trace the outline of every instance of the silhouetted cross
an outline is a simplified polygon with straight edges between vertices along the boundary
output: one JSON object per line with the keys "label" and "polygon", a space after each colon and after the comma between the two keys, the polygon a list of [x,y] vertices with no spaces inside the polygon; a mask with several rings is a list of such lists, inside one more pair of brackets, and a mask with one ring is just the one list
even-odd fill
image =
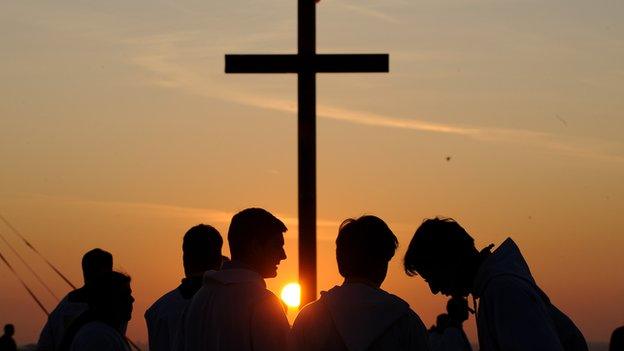
{"label": "silhouetted cross", "polygon": [[296,73],[298,77],[298,177],[299,193],[298,197],[299,223],[299,282],[302,287],[301,306],[315,300],[317,287],[316,280],[316,143],[316,73],[389,72],[389,56],[385,54],[316,54],[316,5],[314,0],[298,0],[298,54],[272,55],[225,55],[225,73]]}

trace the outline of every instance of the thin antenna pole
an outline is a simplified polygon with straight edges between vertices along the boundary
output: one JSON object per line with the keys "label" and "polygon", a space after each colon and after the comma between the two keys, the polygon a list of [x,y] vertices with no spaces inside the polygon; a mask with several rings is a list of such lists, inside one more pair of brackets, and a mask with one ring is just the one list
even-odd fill
{"label": "thin antenna pole", "polygon": [[[77,287],[56,267],[45,257],[4,217],[0,213],[0,219],[7,227],[23,241],[25,245],[38,255],[43,261],[73,289],[77,289]],[[33,292],[17,274],[16,272],[3,255],[0,252],[0,257],[6,264],[30,295],[44,312],[49,317],[49,313],[47,310]],[[13,248],[2,234],[0,232],[0,236],[3,240],[31,271],[37,278],[38,276]],[[142,351],[129,337],[125,337],[131,347],[138,351]],[[58,299],[44,283],[40,280],[41,283]]]}
{"label": "thin antenna pole", "polygon": [[130,345],[136,350],[138,351],[142,351],[130,338],[126,337],[125,338]]}
{"label": "thin antenna pole", "polygon": [[57,300],[59,300],[58,296],[54,293],[51,289],[43,280],[14,248],[1,232],[0,233],[0,237],[6,244],[10,249],[27,268],[52,296]]}
{"label": "thin antenna pole", "polygon": [[77,289],[77,287],[56,267],[45,257],[16,229],[5,217],[0,214],[0,220],[5,223],[6,226],[23,241],[25,245],[38,255],[43,261],[73,289]]}
{"label": "thin antenna pole", "polygon": [[36,296],[33,292],[28,286],[21,278],[10,264],[2,253],[0,251],[0,260],[2,260],[13,274],[19,281],[36,303],[46,315],[48,317],[50,313],[48,311],[41,302]]}

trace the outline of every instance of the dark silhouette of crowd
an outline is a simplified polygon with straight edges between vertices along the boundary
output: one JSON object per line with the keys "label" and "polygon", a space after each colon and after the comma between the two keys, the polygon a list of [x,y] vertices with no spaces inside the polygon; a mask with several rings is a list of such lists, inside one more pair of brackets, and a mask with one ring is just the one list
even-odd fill
{"label": "dark silhouette of crowd", "polygon": [[[405,272],[410,276],[420,276],[429,286],[433,294],[441,293],[449,297],[444,314],[439,315],[434,326],[427,330],[416,312],[403,299],[380,288],[399,244],[397,237],[382,219],[371,215],[347,219],[340,225],[336,241],[336,260],[343,283],[320,293],[320,299],[302,307],[291,328],[282,303],[266,286],[265,279],[277,277],[279,263],[287,258],[284,248],[285,223],[262,208],[248,208],[233,216],[227,234],[231,260],[222,255],[223,240],[218,230],[203,223],[188,229],[182,240],[184,276],[179,285],[155,301],[145,313],[151,351],[270,351],[288,350],[315,351],[418,350],[473,351],[462,326],[471,313],[476,313],[479,348],[484,351],[588,351],[584,337],[569,317],[559,310],[534,279],[520,249],[510,237],[495,249],[490,245],[480,250],[475,247],[473,238],[455,220],[444,218],[427,219],[415,231],[403,260]],[[133,302],[130,276],[113,270],[113,255],[103,250],[94,248],[83,256],[84,286],[69,293],[51,313],[39,339],[38,350],[104,351],[129,351],[131,346],[125,336],[127,323],[131,319]],[[15,350],[14,327],[8,324],[0,341],[0,351]],[[623,350],[624,328],[613,332],[610,351]],[[473,308],[467,301],[472,294]]]}

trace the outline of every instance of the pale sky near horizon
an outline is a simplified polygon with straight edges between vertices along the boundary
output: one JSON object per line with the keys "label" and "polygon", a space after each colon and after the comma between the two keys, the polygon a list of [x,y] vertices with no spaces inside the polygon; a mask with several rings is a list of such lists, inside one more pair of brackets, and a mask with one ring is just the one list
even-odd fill
{"label": "pale sky near horizon", "polygon": [[[443,309],[444,297],[432,296],[420,278],[407,278],[399,266],[410,237],[423,218],[439,215],[454,217],[474,235],[479,247],[511,237],[518,242],[538,282],[557,304],[575,320],[589,340],[605,341],[615,327],[624,324],[624,181],[624,1],[447,0],[414,1],[322,0],[318,6],[318,52],[377,52],[390,54],[390,74],[318,75],[318,155],[319,287],[326,290],[340,281],[334,261],[333,240],[342,219],[371,213],[387,221],[401,242],[384,288],[406,299],[429,326]],[[117,267],[131,274],[137,302],[128,335],[137,340],[145,340],[144,309],[159,296],[175,287],[181,277],[180,240],[186,228],[201,222],[214,224],[225,236],[230,215],[248,206],[263,206],[287,221],[286,241],[288,257],[269,286],[274,291],[296,278],[296,78],[288,75],[224,75],[224,53],[292,53],[296,48],[296,1],[233,0],[218,2],[195,1],[6,1],[0,7],[0,212],[78,283],[80,256],[95,245],[113,252]],[[34,341],[45,319],[4,265],[0,265],[0,324],[15,322],[18,342]],[[60,296],[68,290],[35,257],[27,254]],[[27,281],[51,309],[55,300],[29,276]],[[25,277],[28,273],[1,241],[0,249]],[[26,253],[6,227],[0,225],[0,232]],[[474,319],[467,326],[474,338]]]}

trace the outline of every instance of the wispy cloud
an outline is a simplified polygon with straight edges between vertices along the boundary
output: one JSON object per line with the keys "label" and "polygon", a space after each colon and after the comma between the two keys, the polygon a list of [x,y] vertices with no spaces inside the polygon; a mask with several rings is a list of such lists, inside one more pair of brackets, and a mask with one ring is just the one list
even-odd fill
{"label": "wispy cloud", "polygon": [[[145,216],[152,216],[162,218],[191,219],[205,221],[209,223],[228,224],[234,214],[243,208],[231,210],[232,211],[210,208],[206,208],[174,205],[159,203],[123,201],[97,200],[66,196],[54,196],[42,194],[31,194],[26,196],[30,200],[36,200],[48,202],[53,202],[57,205],[80,206],[89,208],[99,208]],[[298,217],[285,213],[275,212],[274,215],[281,219],[292,230],[296,231],[298,224]],[[341,222],[337,220],[325,219],[317,219],[317,226],[333,229],[337,229]]]}
{"label": "wispy cloud", "polygon": [[362,5],[358,3],[347,3],[343,1],[336,2],[336,4],[348,11],[355,12],[366,16],[386,22],[394,24],[399,24],[400,22],[398,19],[384,12],[374,9],[369,6]]}
{"label": "wispy cloud", "polygon": [[[416,118],[406,119],[376,113],[320,104],[316,110],[319,117],[360,125],[383,128],[400,129],[460,136],[483,142],[521,144],[572,156],[615,162],[624,162],[624,156],[610,153],[614,149],[621,150],[621,145],[597,140],[585,139],[565,139],[547,132],[516,129],[483,127],[438,123]],[[186,40],[186,34],[182,33],[176,36],[147,39],[143,50],[134,57],[133,62],[151,74],[150,83],[165,87],[185,90],[186,92],[242,105],[294,114],[298,111],[296,101],[268,96],[256,93],[250,93],[235,89],[224,88],[222,84],[217,84],[206,74],[201,74],[191,66],[181,62],[181,52],[175,43]]]}

